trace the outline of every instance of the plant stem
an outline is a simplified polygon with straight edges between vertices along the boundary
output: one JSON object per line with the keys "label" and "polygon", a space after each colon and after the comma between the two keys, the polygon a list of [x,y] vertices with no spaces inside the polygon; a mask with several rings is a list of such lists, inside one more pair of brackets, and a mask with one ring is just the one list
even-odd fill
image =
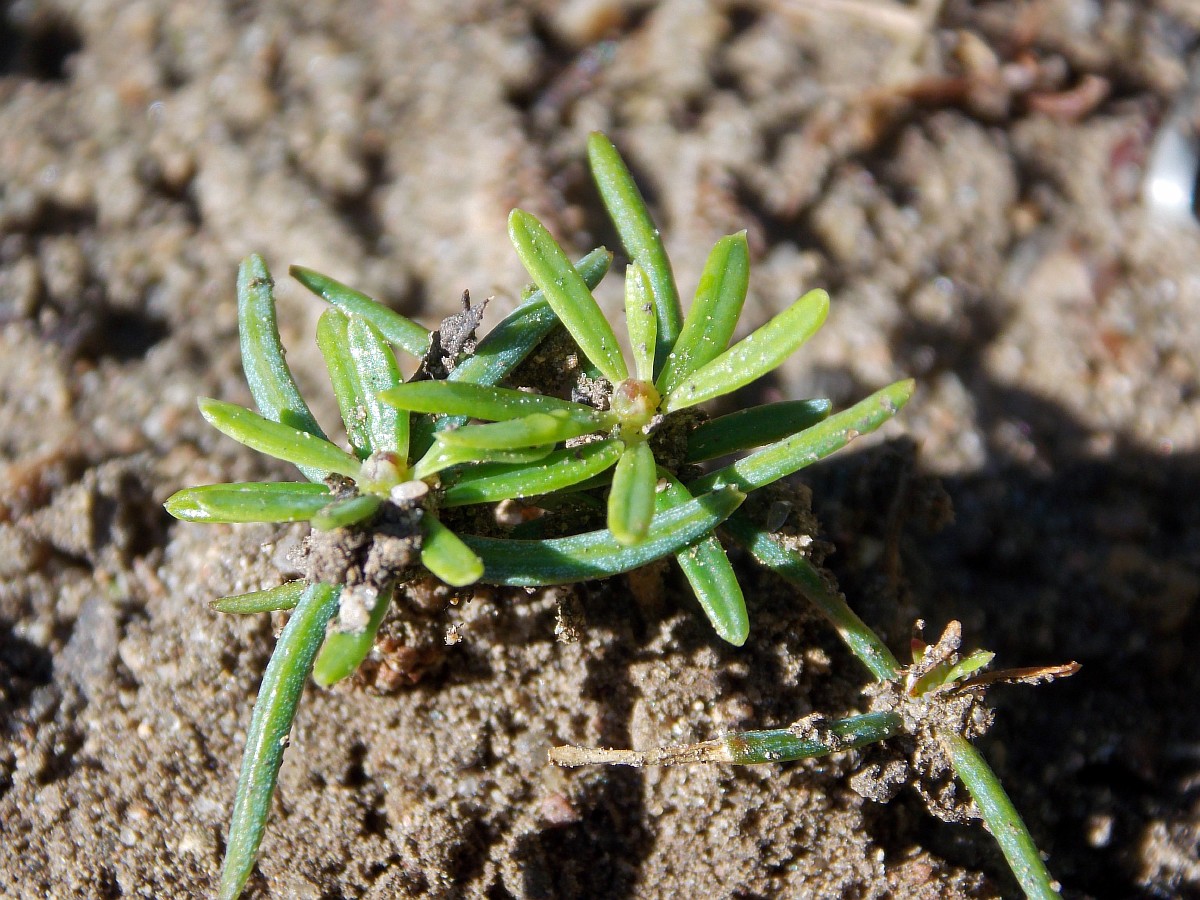
{"label": "plant stem", "polygon": [[742,517],[731,517],[722,526],[734,540],[745,547],[760,562],[799,588],[801,592],[834,627],[853,655],[880,681],[893,681],[899,678],[902,666],[883,641],[847,604],[843,595],[831,589],[811,562],[800,554],[783,546],[768,534]]}
{"label": "plant stem", "polygon": [[1026,826],[1004,790],[999,780],[984,758],[972,744],[958,734],[939,732],[938,736],[949,754],[956,772],[979,807],[983,820],[995,838],[1009,866],[1029,900],[1047,900],[1060,897],[1060,886],[1052,878]]}
{"label": "plant stem", "polygon": [[567,767],[595,764],[613,764],[634,766],[703,763],[757,764],[782,762],[815,757],[857,748],[893,737],[903,730],[903,722],[899,715],[887,711],[850,717],[815,728],[797,727],[737,733],[702,743],[640,751],[583,748],[570,746],[552,748],[550,760],[558,765]]}

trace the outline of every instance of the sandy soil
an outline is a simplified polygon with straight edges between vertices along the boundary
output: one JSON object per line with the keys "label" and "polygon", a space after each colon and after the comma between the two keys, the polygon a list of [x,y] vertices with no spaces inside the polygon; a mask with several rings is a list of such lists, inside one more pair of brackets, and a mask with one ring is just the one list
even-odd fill
{"label": "sandy soil", "polygon": [[[920,378],[920,395],[881,438],[807,473],[835,570],[854,606],[902,652],[914,619],[963,621],[968,645],[994,648],[1004,666],[1081,660],[1084,672],[1067,683],[997,692],[998,724],[983,744],[1071,898],[1200,895],[1200,670],[1192,666],[1200,591],[1200,233],[1191,223],[1160,223],[1139,204],[1139,186],[1155,127],[1187,80],[1186,54],[1200,35],[1200,10],[1191,0],[1040,0],[874,5],[833,0],[505,3],[378,2],[226,4],[25,0],[6,6],[0,41],[0,895],[16,897],[205,896],[214,888],[249,709],[279,621],[218,617],[207,599],[278,582],[296,533],[265,527],[196,527],[169,521],[160,502],[184,484],[287,475],[205,427],[193,405],[198,394],[248,403],[238,361],[232,276],[242,255],[262,251],[279,276],[291,262],[325,271],[433,324],[469,289],[503,313],[525,281],[504,234],[506,212],[517,203],[541,215],[574,250],[613,241],[581,161],[587,131],[601,127],[626,151],[654,206],[686,294],[717,236],[748,227],[755,261],[748,326],[817,285],[835,297],[830,322],[767,392],[848,402],[906,373]],[[849,787],[862,755],[774,767],[556,771],[544,762],[553,742],[647,747],[863,708],[859,667],[781,585],[746,566],[753,631],[743,651],[721,647],[669,571],[662,591],[623,581],[531,596],[485,591],[414,619],[437,656],[419,684],[387,695],[353,686],[305,695],[251,893],[254,897],[999,897],[1018,893],[986,832],[930,819],[911,790],[885,805],[864,800]],[[294,368],[325,422],[336,415],[311,337],[320,304],[280,276],[281,321]],[[577,642],[555,640],[563,596],[576,607]],[[948,496],[955,522],[934,528]]]}

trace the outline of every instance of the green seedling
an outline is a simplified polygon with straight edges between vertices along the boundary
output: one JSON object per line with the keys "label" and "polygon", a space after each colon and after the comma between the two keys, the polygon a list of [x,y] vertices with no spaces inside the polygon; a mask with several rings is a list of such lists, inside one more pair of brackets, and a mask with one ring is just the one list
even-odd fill
{"label": "green seedling", "polygon": [[[837,413],[826,400],[793,401],[744,410],[707,422],[698,407],[768,374],[818,330],[829,308],[826,293],[814,290],[740,342],[730,345],[748,289],[749,253],[744,232],[716,242],[685,318],[659,233],[621,158],[605,137],[593,134],[588,151],[598,188],[632,261],[625,274],[625,306],[631,352],[627,359],[591,293],[612,262],[609,252],[595,249],[573,265],[537,219],[514,210],[508,231],[534,283],[517,308],[467,353],[478,317],[466,306],[469,334],[433,333],[330,277],[296,266],[291,274],[332,307],[321,316],[317,336],[344,425],[344,446],[324,432],[296,387],[279,338],[270,276],[262,259],[252,255],[238,273],[238,304],[242,359],[258,412],[212,398],[200,401],[201,414],[220,431],[255,450],[296,465],[305,481],[211,485],[181,490],[167,501],[167,510],[185,522],[305,522],[312,526],[305,579],[213,602],[218,611],[241,614],[288,610],[292,614],[273,653],[254,709],[231,821],[220,896],[238,897],[253,868],[288,734],[307,678],[328,686],[352,674],[371,650],[396,588],[427,572],[452,588],[481,583],[518,586],[566,584],[616,575],[673,556],[720,638],[739,646],[750,629],[744,597],[720,536],[735,541],[809,593],[881,682],[896,683],[906,671],[807,562],[777,541],[770,526],[739,511],[745,496],[818,461],[892,418],[912,394],[913,382],[900,381]],[[737,763],[767,754],[788,758],[883,740],[901,728],[890,710],[835,722],[819,735],[748,734],[721,750]],[[593,406],[539,393],[540,385],[516,381],[521,363],[561,324],[608,390]],[[909,696],[935,696],[971,678],[974,661],[926,667]],[[494,513],[506,501],[527,501],[547,515],[506,530]],[[460,511],[478,505],[498,521],[483,535],[468,533],[483,518]],[[418,375],[404,382],[395,351],[417,359]],[[607,526],[586,532],[564,524],[591,520]],[[366,564],[346,566],[348,547]],[[707,472],[698,464],[733,457]]]}
{"label": "green seedling", "polygon": [[[591,436],[606,447],[580,464],[578,485],[606,490],[607,527],[618,544],[634,549],[647,540],[657,515],[700,494],[731,485],[744,493],[767,485],[833,453],[854,438],[880,426],[908,401],[914,383],[901,381],[833,417],[826,400],[792,401],[741,411],[706,423],[690,412],[699,405],[728,394],[768,374],[810,338],[823,323],[830,305],[826,292],[815,289],[735,345],[730,346],[748,291],[749,251],[744,232],[719,239],[710,254],[686,318],[659,233],[625,163],[606,136],[594,133],[589,140],[589,160],[599,191],[632,261],[625,273],[625,311],[632,359],[627,360],[588,283],[542,224],[528,212],[513,210],[508,231],[518,255],[550,308],[609,387],[607,409],[513,390],[503,395],[474,384],[430,382],[404,384],[383,394],[381,399],[403,410],[454,420],[439,422],[436,443],[446,454],[455,449],[555,445]],[[749,621],[743,594],[719,539],[714,534],[675,556],[708,618],[722,639],[740,647],[748,635]],[[688,484],[680,483],[677,466],[753,450],[757,452]],[[672,433],[677,424],[687,430],[683,460],[665,460],[656,455],[656,435]],[[427,462],[426,469],[440,465],[436,456]],[[470,418],[492,424],[463,425]]]}
{"label": "green seedling", "polygon": [[[555,324],[553,312],[536,291],[452,370],[443,385],[452,397],[464,391],[492,417],[506,419],[510,410],[521,415],[503,422],[511,428],[459,426],[453,401],[438,409],[438,421],[380,401],[403,383],[392,345],[422,360],[430,350],[431,332],[334,280],[307,269],[293,269],[303,283],[332,305],[319,320],[317,337],[343,421],[348,450],[334,443],[318,425],[287,367],[278,331],[271,279],[263,259],[251,255],[238,272],[238,306],[243,365],[258,412],[213,398],[199,401],[202,417],[224,434],[257,451],[297,465],[307,482],[212,484],[181,490],[166,501],[167,511],[180,520],[205,523],[306,522],[313,527],[307,579],[213,602],[218,611],[241,614],[293,610],[263,679],[250,728],[232,817],[220,892],[223,898],[238,897],[253,867],[289,730],[307,677],[326,687],[351,675],[370,652],[397,587],[423,568],[452,588],[480,582],[529,585],[564,583],[616,575],[683,549],[710,532],[738,507],[745,493],[728,485],[670,508],[638,547],[623,546],[606,530],[575,535],[568,539],[514,541],[461,536],[443,522],[441,510],[555,493],[600,473],[620,459],[625,445],[618,439],[555,451],[558,442],[597,429],[606,414],[495,386],[525,358]],[[593,286],[605,273],[611,256],[601,249],[579,261],[580,277]],[[326,551],[349,546],[366,555],[366,566],[330,568],[329,562],[351,554]],[[431,382],[410,384],[419,394]]]}

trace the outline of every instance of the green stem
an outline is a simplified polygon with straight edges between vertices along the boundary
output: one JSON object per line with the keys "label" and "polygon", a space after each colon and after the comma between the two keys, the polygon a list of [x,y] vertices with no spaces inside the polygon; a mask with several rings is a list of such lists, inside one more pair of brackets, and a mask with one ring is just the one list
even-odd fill
{"label": "green stem", "polygon": [[736,733],[702,743],[640,751],[596,749],[567,746],[552,748],[550,760],[560,766],[575,766],[595,764],[617,764],[635,766],[704,763],[756,764],[784,762],[816,757],[857,748],[893,737],[903,731],[903,721],[897,713],[878,712],[807,726],[803,722],[789,728]]}
{"label": "green stem", "polygon": [[954,733],[939,732],[938,736],[949,754],[956,772],[979,807],[983,820],[995,838],[1009,866],[1025,894],[1031,900],[1052,900],[1060,897],[1060,885],[1053,880],[1026,826],[1004,790],[997,776],[977,749],[962,736]]}
{"label": "green stem", "polygon": [[834,627],[854,656],[880,681],[893,681],[899,678],[902,666],[884,643],[847,604],[843,595],[831,589],[811,562],[797,552],[787,549],[768,534],[742,517],[736,516],[725,521],[723,528],[735,541],[745,547],[760,562],[799,588],[801,592]]}

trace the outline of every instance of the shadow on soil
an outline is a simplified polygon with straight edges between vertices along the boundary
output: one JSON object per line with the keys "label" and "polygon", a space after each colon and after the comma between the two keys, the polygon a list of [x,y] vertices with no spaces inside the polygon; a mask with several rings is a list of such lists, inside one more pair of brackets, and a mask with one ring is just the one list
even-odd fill
{"label": "shadow on soil", "polygon": [[[1151,452],[1121,438],[1103,459],[1088,450],[1090,431],[1056,404],[989,379],[977,356],[982,341],[964,354],[962,342],[943,335],[954,368],[972,394],[978,410],[977,429],[987,443],[987,462],[981,471],[939,480],[922,473],[916,449],[902,441],[813,470],[816,510],[826,534],[839,548],[828,564],[864,618],[880,628],[894,648],[904,647],[913,618],[927,619],[927,635],[937,636],[947,620],[958,617],[964,624],[964,646],[995,650],[999,668],[1079,660],[1084,668],[1075,678],[1043,687],[1001,687],[990,695],[1000,714],[984,748],[1068,895],[1116,898],[1173,896],[1194,851],[1189,837],[1200,767],[1200,722],[1194,714],[1200,671],[1189,658],[1200,637],[1200,618],[1195,613],[1200,579],[1200,456]],[[903,795],[872,818],[879,845],[899,854],[915,842],[957,863],[990,871],[1007,896],[1020,894],[990,838],[980,829],[943,825],[922,812],[915,797]],[[940,529],[928,527],[942,489],[953,504],[954,522]],[[939,345],[936,335],[898,335],[898,348]],[[1015,427],[1025,439],[1018,455],[1001,436]],[[1181,860],[1154,870],[1148,859]]]}

